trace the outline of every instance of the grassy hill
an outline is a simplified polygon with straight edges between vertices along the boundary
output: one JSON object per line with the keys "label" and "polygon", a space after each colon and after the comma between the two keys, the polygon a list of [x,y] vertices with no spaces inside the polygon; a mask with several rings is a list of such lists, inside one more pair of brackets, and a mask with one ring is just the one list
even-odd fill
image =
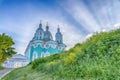
{"label": "grassy hill", "polygon": [[68,51],[63,52],[60,54],[55,54],[45,58],[37,59],[29,64],[28,66],[21,68],[16,69],[4,77],[2,80],[89,80],[119,80],[120,78],[120,29],[116,30],[115,30],[108,32],[97,33],[90,38],[85,42],[81,44],[76,44],[73,48]]}

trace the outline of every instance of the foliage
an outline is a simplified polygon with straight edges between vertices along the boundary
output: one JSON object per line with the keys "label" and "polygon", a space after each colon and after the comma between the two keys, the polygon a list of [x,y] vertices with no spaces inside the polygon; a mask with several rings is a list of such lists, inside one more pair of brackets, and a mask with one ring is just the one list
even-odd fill
{"label": "foliage", "polygon": [[0,70],[4,69],[0,64]]}
{"label": "foliage", "polygon": [[11,37],[10,37],[4,33],[2,34],[0,34],[0,64],[3,62],[9,57],[16,53],[14,50],[14,48],[12,47],[14,44],[14,43]]}
{"label": "foliage", "polygon": [[[31,76],[35,79],[33,80],[119,80],[120,78],[120,39],[120,29],[117,30],[115,30],[108,32],[102,32],[98,34],[98,33],[95,34],[83,43],[81,44],[76,44],[75,47],[74,47],[68,51],[65,51],[60,54],[51,55],[51,56],[45,58],[37,59],[30,64],[30,65],[25,68],[27,69],[22,68],[14,71],[6,76],[3,80],[5,79],[6,80],[10,78],[11,78],[12,75],[12,80],[30,80],[32,79]],[[19,72],[19,75],[20,76],[16,75],[17,72]],[[23,73],[26,71],[28,73]],[[14,75],[15,77],[14,79],[13,77]],[[18,71],[22,71],[23,72],[20,72]],[[29,73],[32,72],[33,70],[33,73]],[[24,76],[24,79],[20,79],[23,78]],[[22,75],[23,74],[25,75]]]}

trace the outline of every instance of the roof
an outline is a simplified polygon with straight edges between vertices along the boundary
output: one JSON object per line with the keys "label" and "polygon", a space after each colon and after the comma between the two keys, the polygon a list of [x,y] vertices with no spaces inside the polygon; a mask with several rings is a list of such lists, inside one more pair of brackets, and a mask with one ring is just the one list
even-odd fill
{"label": "roof", "polygon": [[22,58],[23,59],[28,57],[23,56],[25,55],[20,54],[16,54],[11,58]]}
{"label": "roof", "polygon": [[8,59],[9,60],[28,60],[29,62],[29,59],[25,56],[21,54],[15,54],[14,56]]}

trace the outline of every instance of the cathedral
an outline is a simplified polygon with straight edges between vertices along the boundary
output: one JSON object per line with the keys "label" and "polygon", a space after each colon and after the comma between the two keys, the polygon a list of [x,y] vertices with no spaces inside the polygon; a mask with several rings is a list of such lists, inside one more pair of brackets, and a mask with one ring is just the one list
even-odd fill
{"label": "cathedral", "polygon": [[25,51],[25,56],[28,57],[29,60],[32,61],[37,58],[45,57],[50,55],[52,54],[59,53],[65,50],[66,45],[63,43],[63,35],[61,34],[59,26],[58,27],[56,31],[57,31],[55,35],[55,40],[53,40],[53,37],[50,31],[49,32],[49,27],[47,23],[46,28],[45,32],[42,27],[42,24],[40,23],[38,28],[35,33],[33,38],[29,43]]}

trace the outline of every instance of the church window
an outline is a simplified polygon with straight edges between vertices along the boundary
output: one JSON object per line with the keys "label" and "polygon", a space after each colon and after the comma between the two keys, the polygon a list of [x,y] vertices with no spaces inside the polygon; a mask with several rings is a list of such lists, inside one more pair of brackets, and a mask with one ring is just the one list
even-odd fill
{"label": "church window", "polygon": [[35,51],[33,54],[33,60],[37,58],[37,53]]}
{"label": "church window", "polygon": [[44,44],[43,43],[42,48],[44,48]]}
{"label": "church window", "polygon": [[38,47],[37,46],[37,44],[34,44],[34,48]]}
{"label": "church window", "polygon": [[50,55],[49,51],[48,53],[47,51],[45,54],[45,57]]}
{"label": "church window", "polygon": [[49,48],[49,46],[50,45],[46,44],[46,48]]}
{"label": "church window", "polygon": [[58,50],[62,50],[62,47],[58,47]]}
{"label": "church window", "polygon": [[41,57],[44,57],[44,54],[46,53],[42,52],[41,55]]}

